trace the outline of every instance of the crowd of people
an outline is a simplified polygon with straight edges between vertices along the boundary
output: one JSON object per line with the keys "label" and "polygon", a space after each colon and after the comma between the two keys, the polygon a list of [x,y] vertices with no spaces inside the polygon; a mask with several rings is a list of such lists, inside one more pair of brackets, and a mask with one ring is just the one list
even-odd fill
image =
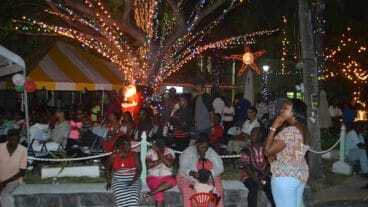
{"label": "crowd of people", "polygon": [[[191,206],[197,193],[207,193],[214,197],[217,206],[224,206],[224,192],[221,177],[224,171],[224,165],[221,155],[240,155],[240,159],[231,161],[240,171],[239,180],[249,189],[248,206],[257,207],[258,191],[263,190],[272,205],[279,207],[299,207],[302,202],[303,191],[309,176],[306,155],[310,145],[310,137],[306,124],[306,105],[300,100],[279,99],[266,106],[261,102],[254,106],[240,95],[235,96],[233,103],[216,92],[212,97],[201,89],[194,99],[190,94],[179,95],[171,89],[160,106],[141,105],[138,114],[133,114],[121,108],[120,104],[113,104],[102,117],[100,108],[97,103],[88,110],[79,109],[71,112],[67,110],[56,110],[53,114],[34,112],[31,116],[31,138],[42,144],[56,143],[56,150],[64,150],[69,154],[83,154],[92,149],[113,153],[103,160],[106,171],[107,188],[113,191],[115,206],[139,206],[141,198],[153,197],[157,206],[165,206],[164,192],[176,186],[180,189],[185,207]],[[2,133],[7,135],[7,140],[0,145],[1,206],[8,206],[9,194],[15,186],[9,184],[24,176],[27,158],[26,149],[22,147],[19,132],[24,126],[21,116],[10,123],[8,116],[2,116]],[[352,136],[348,149],[347,154],[354,161],[359,161],[363,172],[368,171],[366,154],[367,144],[358,136],[360,128],[355,128],[355,135],[349,130],[348,137]],[[152,146],[146,156],[147,175],[146,182],[151,192],[141,195],[140,175],[142,170],[137,145],[145,133]],[[10,171],[3,171],[7,167]]]}

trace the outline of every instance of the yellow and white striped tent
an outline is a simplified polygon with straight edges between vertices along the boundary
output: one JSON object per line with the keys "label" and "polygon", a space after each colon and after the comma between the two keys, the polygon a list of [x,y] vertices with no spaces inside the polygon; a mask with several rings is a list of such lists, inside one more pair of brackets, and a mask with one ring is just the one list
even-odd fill
{"label": "yellow and white striped tent", "polygon": [[119,90],[122,86],[122,75],[120,71],[116,66],[81,49],[62,42],[57,42],[55,45],[39,63],[36,68],[31,71],[28,76],[28,79],[35,81],[37,89],[57,90],[66,91],[77,91],[88,90],[92,91],[99,90]]}

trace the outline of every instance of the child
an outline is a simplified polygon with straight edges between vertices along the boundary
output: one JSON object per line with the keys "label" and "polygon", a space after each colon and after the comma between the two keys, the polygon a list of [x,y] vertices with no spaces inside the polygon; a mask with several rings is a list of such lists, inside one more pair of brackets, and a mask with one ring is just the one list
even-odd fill
{"label": "child", "polygon": [[222,126],[221,125],[221,117],[219,114],[215,114],[213,120],[213,124],[209,138],[209,143],[214,150],[218,153],[219,153],[220,149],[220,145],[224,135],[224,130]]}
{"label": "child", "polygon": [[211,181],[211,172],[205,169],[202,169],[198,171],[198,175],[195,183],[193,187],[194,191],[197,193],[215,193],[215,187],[210,183],[214,183],[212,182]]}

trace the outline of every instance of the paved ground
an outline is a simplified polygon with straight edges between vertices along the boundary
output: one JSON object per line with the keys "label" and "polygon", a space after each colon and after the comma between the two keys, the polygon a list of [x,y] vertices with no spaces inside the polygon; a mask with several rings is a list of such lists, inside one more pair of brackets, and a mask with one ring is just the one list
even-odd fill
{"label": "paved ground", "polygon": [[[330,203],[332,204],[327,206],[334,206],[333,203],[340,204],[339,206],[368,206],[368,189],[360,188],[368,183],[368,179],[356,175],[347,179],[340,185],[335,186],[321,191],[313,195],[314,199],[314,204],[317,206],[325,206],[318,204],[326,203]],[[340,205],[344,202],[342,201],[346,201],[352,203],[349,205]]]}

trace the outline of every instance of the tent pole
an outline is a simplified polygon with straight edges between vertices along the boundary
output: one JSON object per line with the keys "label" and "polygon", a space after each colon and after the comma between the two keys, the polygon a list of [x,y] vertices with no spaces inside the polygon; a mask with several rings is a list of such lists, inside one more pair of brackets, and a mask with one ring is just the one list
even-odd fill
{"label": "tent pole", "polygon": [[[30,130],[29,119],[29,110],[28,99],[28,95],[26,90],[25,88],[23,89],[24,95],[24,110],[25,116],[26,132],[26,136],[28,147],[29,147],[31,142],[30,137],[30,132],[29,128]],[[26,70],[24,67],[23,74],[25,78],[26,76]]]}
{"label": "tent pole", "polygon": [[21,106],[20,104],[21,107],[20,109],[22,113],[23,112],[25,111],[25,94],[23,94],[25,93],[21,94]]}
{"label": "tent pole", "polygon": [[104,109],[104,99],[105,93],[104,95],[104,90],[102,90],[101,103],[101,119],[103,119]]}
{"label": "tent pole", "polygon": [[235,93],[236,87],[235,89],[236,77],[236,68],[235,70],[236,65],[235,61],[233,61],[232,66],[232,87],[233,85],[231,99],[232,103],[233,102],[235,97]]}
{"label": "tent pole", "polygon": [[30,141],[30,136],[29,127],[30,129],[29,120],[29,116],[28,99],[28,94],[25,89],[24,92],[24,105],[25,117],[26,129],[27,143],[29,144],[31,140]]}
{"label": "tent pole", "polygon": [[74,92],[73,90],[71,96],[72,94],[72,96],[71,100],[72,98],[71,102],[72,100],[72,105],[74,105]]}
{"label": "tent pole", "polygon": [[51,103],[52,107],[55,107],[55,102],[54,91],[51,91]]}

